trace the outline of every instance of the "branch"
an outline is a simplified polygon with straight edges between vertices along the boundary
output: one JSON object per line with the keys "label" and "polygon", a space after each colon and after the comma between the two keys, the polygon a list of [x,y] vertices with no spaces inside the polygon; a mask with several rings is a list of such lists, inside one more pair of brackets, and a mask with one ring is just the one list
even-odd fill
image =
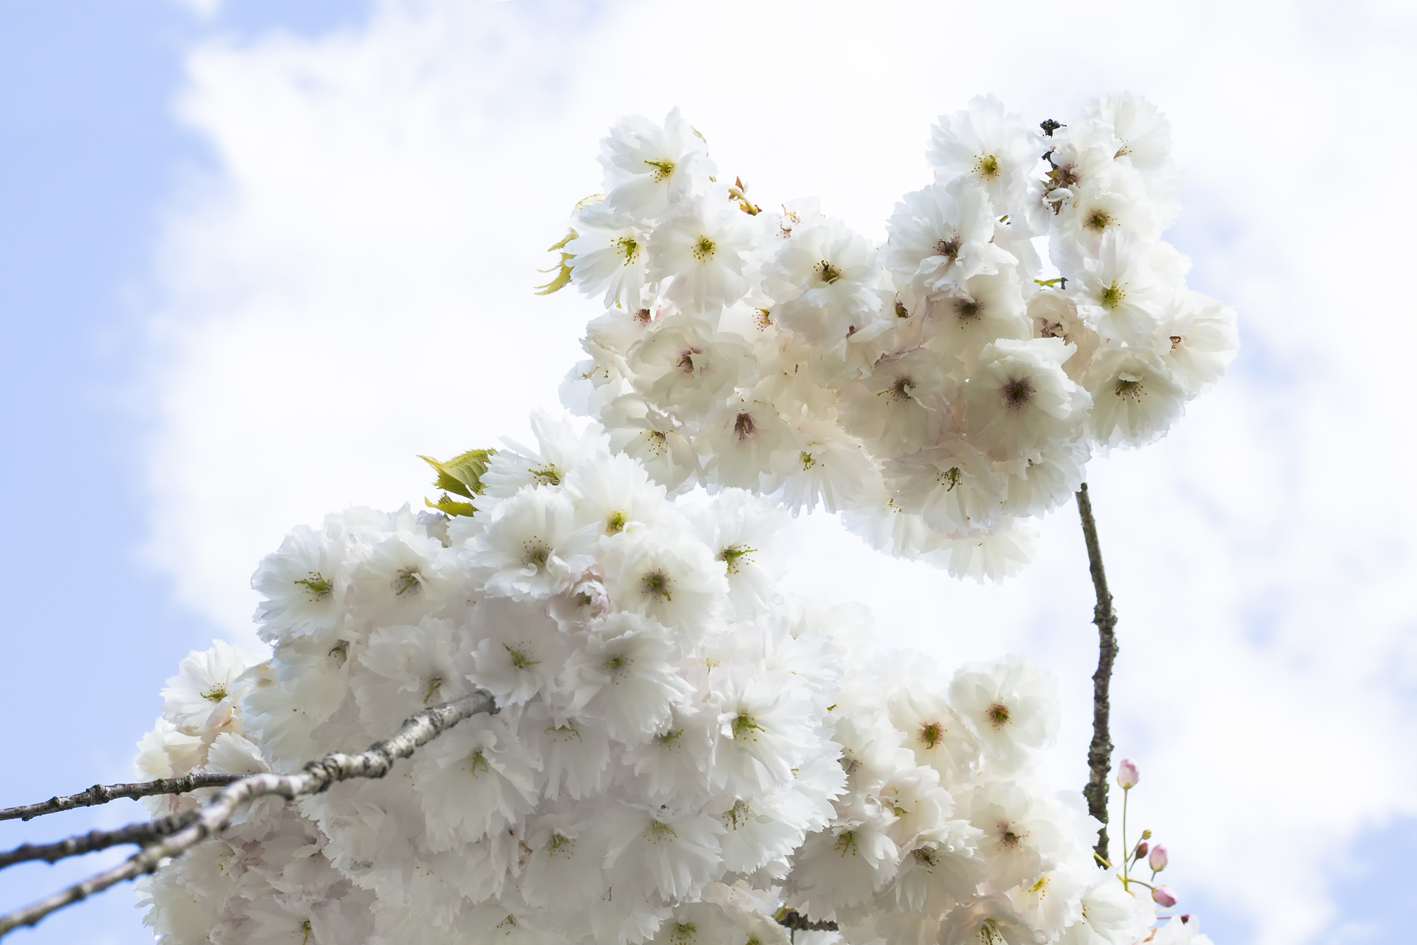
{"label": "branch", "polygon": [[138,798],[157,795],[187,793],[201,788],[225,786],[239,780],[238,775],[195,774],[180,778],[159,779],[147,782],[95,785],[78,794],[67,796],[57,796],[40,803],[4,809],[0,809],[0,821],[15,819],[26,821],[38,816],[84,807],[99,805],[120,798]]}
{"label": "branch", "polygon": [[838,931],[839,927],[837,922],[825,920],[821,921],[810,920],[795,910],[779,909],[774,917],[778,924],[792,931]]}
{"label": "branch", "polygon": [[416,749],[470,716],[482,713],[495,714],[498,710],[490,694],[479,690],[470,695],[422,711],[409,718],[392,738],[375,743],[367,751],[353,756],[335,751],[318,760],[307,763],[300,773],[292,775],[260,774],[244,777],[224,789],[185,826],[174,833],[147,846],[123,864],[0,919],[0,938],[19,927],[35,925],[51,912],[83,900],[114,885],[156,871],[165,860],[180,855],[204,839],[221,834],[240,808],[264,796],[277,795],[289,799],[322,792],[338,781],[356,778],[379,778],[387,774],[397,760],[411,756]]}
{"label": "branch", "polygon": [[44,860],[52,864],[63,858],[94,852],[118,845],[131,844],[144,845],[171,834],[196,820],[196,812],[189,812],[178,817],[165,817],[149,822],[134,824],[112,831],[97,830],[53,843],[37,845],[27,843],[7,852],[0,853],[0,868],[27,861]]}
{"label": "branch", "polygon": [[1076,497],[1082,523],[1096,599],[1093,622],[1099,630],[1099,662],[1094,676],[1094,703],[1093,734],[1088,753],[1090,779],[1083,792],[1088,802],[1089,813],[1102,823],[1094,853],[1105,862],[1108,858],[1108,778],[1113,747],[1109,731],[1110,706],[1109,693],[1113,665],[1118,649],[1115,633],[1117,617],[1108,587],[1087,485],[1083,483]]}

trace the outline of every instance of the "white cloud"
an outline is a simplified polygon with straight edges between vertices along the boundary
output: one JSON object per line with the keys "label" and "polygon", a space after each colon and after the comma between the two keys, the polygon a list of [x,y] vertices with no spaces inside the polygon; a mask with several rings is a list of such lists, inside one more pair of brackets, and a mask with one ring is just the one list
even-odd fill
{"label": "white cloud", "polygon": [[[247,575],[290,525],[348,503],[394,506],[429,492],[417,453],[448,454],[523,432],[529,407],[551,404],[592,306],[566,293],[539,299],[529,293],[572,204],[598,188],[594,144],[616,114],[684,108],[726,172],[743,175],[760,203],[818,193],[828,210],[876,234],[898,195],[922,182],[928,121],[987,90],[1037,118],[1063,117],[1087,96],[1123,87],[1150,96],[1173,118],[1178,161],[1188,173],[1185,216],[1173,235],[1195,259],[1193,283],[1239,308],[1246,347],[1231,379],[1201,402],[1163,445],[1094,462],[1091,476],[1107,562],[1123,622],[1113,718],[1120,751],[1142,761],[1144,819],[1172,848],[1174,882],[1250,917],[1265,945],[1313,939],[1331,918],[1324,867],[1360,829],[1417,809],[1417,752],[1405,732],[1417,670],[1413,503],[1406,330],[1414,307],[1398,276],[1411,258],[1404,214],[1393,206],[1417,139],[1399,96],[1417,80],[1409,19],[1390,3],[1338,36],[1334,6],[1205,2],[1159,7],[1119,2],[1013,6],[1007,19],[986,5],[739,2],[623,5],[597,20],[577,4],[384,3],[365,28],[320,39],[207,44],[194,51],[181,115],[213,142],[219,168],[176,200],[158,273],[170,301],[155,320],[152,558],[175,576],[181,598],[236,638],[249,637]],[[798,522],[795,589],[871,604],[883,639],[933,652],[945,665],[1010,650],[1029,654],[1061,674],[1067,714],[1056,774],[1060,784],[1081,784],[1095,649],[1089,582],[1072,509],[1045,522],[1038,565],[1005,587],[976,586],[872,554],[819,515]]]}

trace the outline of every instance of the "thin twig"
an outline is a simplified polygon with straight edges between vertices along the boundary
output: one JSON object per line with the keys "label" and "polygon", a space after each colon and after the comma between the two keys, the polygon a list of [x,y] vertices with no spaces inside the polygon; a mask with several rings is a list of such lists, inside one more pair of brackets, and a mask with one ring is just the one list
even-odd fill
{"label": "thin twig", "polygon": [[25,844],[0,854],[0,868],[27,861],[42,860],[52,863],[65,858],[94,852],[114,846],[129,844],[144,845],[171,834],[186,826],[196,819],[196,812],[192,811],[176,817],[163,817],[153,821],[134,824],[113,831],[97,830],[50,844]]}
{"label": "thin twig", "polygon": [[239,775],[193,774],[185,777],[161,779],[145,782],[95,785],[78,794],[66,796],[57,796],[43,802],[0,810],[0,821],[15,819],[26,821],[38,816],[84,807],[99,805],[120,798],[138,798],[157,795],[186,793],[203,788],[223,787],[240,779]]}
{"label": "thin twig", "polygon": [[1094,703],[1093,734],[1088,753],[1090,779],[1083,792],[1088,802],[1089,813],[1102,823],[1095,849],[1097,857],[1108,860],[1108,778],[1113,747],[1109,730],[1110,706],[1109,700],[1110,680],[1118,648],[1115,633],[1117,617],[1108,587],[1087,485],[1083,483],[1076,497],[1082,523],[1096,599],[1093,622],[1099,630],[1099,662],[1094,676]]}
{"label": "thin twig", "polygon": [[794,910],[780,909],[774,917],[778,924],[792,931],[838,931],[839,927],[837,922],[826,920],[816,921],[810,920]]}
{"label": "thin twig", "polygon": [[324,791],[338,781],[355,778],[376,778],[385,776],[397,760],[411,756],[416,749],[471,715],[498,712],[494,700],[487,692],[480,690],[472,694],[422,711],[409,718],[392,738],[375,743],[365,752],[354,755],[334,752],[308,764],[296,775],[259,774],[245,777],[226,787],[182,829],[145,847],[123,864],[0,919],[0,938],[19,927],[34,925],[49,914],[117,884],[155,871],[166,859],[178,856],[208,837],[220,835],[240,808],[263,796],[277,795],[290,799]]}

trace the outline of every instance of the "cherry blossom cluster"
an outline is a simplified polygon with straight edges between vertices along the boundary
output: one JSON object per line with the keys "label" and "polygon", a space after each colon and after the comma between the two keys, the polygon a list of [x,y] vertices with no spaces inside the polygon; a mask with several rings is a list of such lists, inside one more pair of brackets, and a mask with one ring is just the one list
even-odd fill
{"label": "cherry blossom cluster", "polygon": [[[500,711],[464,720],[379,780],[348,781],[290,806],[270,797],[243,813],[231,829],[145,880],[147,919],[165,945],[343,945],[496,941],[612,945],[787,945],[786,912],[839,926],[823,942],[1131,943],[1151,934],[1156,907],[1092,861],[1096,827],[1075,790],[1056,795],[1041,782],[1038,765],[1058,726],[1054,685],[1040,670],[1014,659],[963,666],[947,677],[919,656],[873,649],[862,609],[790,603],[778,592],[773,537],[787,512],[741,489],[672,500],[638,460],[613,451],[604,433],[537,417],[537,448],[512,446],[461,468],[467,501],[455,515],[353,509],[292,532],[252,579],[263,599],[256,618],[273,655],[256,665],[225,643],[187,658],[164,692],[162,718],[140,745],[141,776],[291,771],[329,751],[361,751],[419,709],[481,689],[493,695]],[[202,802],[202,794],[148,799],[152,812],[180,814]]]}
{"label": "cherry blossom cluster", "polygon": [[674,111],[661,126],[642,118],[624,119],[603,142],[604,194],[578,207],[552,290],[568,282],[606,304],[581,343],[589,356],[568,375],[562,398],[572,410],[601,419],[616,448],[636,457],[670,490],[734,487],[776,497],[793,511],[820,506],[838,512],[875,548],[934,563],[958,575],[1001,577],[1027,560],[1030,535],[1020,524],[1068,500],[1083,480],[1085,463],[1095,451],[1146,444],[1165,434],[1187,403],[1220,376],[1238,348],[1234,312],[1185,286],[1188,260],[1159,238],[1177,211],[1168,122],[1149,102],[1126,95],[1089,102],[1069,124],[1032,126],[988,96],[934,125],[928,155],[935,180],[898,202],[880,241],[861,235],[808,199],[764,209],[751,202],[742,184],[720,181],[703,138]]}

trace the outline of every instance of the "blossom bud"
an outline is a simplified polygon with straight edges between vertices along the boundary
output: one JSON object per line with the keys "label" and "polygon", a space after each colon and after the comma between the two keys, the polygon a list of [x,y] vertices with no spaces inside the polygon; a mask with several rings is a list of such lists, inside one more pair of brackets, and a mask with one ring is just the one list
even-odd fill
{"label": "blossom bud", "polygon": [[1147,855],[1148,851],[1148,844],[1144,841],[1137,845],[1133,855],[1135,860],[1139,860]]}
{"label": "blossom bud", "polygon": [[1165,846],[1158,845],[1151,849],[1148,861],[1150,869],[1154,872],[1159,872],[1165,869],[1169,860]]}
{"label": "blossom bud", "polygon": [[1177,899],[1170,889],[1164,885],[1159,885],[1153,888],[1152,893],[1153,901],[1164,908],[1170,907],[1176,905]]}
{"label": "blossom bud", "polygon": [[1141,840],[1148,840],[1152,837],[1152,832],[1148,829],[1144,829],[1141,835]]}
{"label": "blossom bud", "polygon": [[1124,790],[1128,790],[1139,782],[1139,771],[1134,761],[1130,759],[1123,759],[1119,765],[1117,777],[1118,782]]}

